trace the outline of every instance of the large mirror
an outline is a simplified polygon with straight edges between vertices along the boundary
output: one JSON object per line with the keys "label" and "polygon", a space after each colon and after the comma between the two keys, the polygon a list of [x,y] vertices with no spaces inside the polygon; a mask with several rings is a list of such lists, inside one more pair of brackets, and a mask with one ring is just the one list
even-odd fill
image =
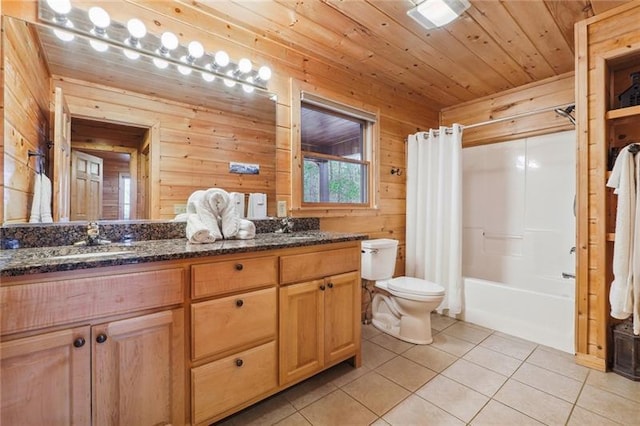
{"label": "large mirror", "polygon": [[133,59],[116,44],[101,53],[92,46],[93,39],[74,33],[73,39],[46,25],[30,23],[3,16],[3,56],[5,75],[4,105],[5,117],[4,168],[4,223],[25,223],[32,218],[34,200],[46,185],[43,175],[51,180],[53,221],[141,219],[170,219],[183,210],[189,195],[194,190],[216,186],[231,192],[264,193],[269,201],[267,214],[274,215],[276,166],[275,161],[276,103],[273,95],[264,90],[239,84],[229,88],[219,76],[207,75],[193,67],[178,68],[174,62],[162,70],[153,64],[153,58],[143,54]]}

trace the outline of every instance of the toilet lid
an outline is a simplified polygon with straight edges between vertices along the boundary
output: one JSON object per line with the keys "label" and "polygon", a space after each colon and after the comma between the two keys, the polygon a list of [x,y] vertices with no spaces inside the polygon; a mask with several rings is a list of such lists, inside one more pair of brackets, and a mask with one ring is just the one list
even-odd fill
{"label": "toilet lid", "polygon": [[398,277],[389,281],[387,285],[390,290],[418,296],[440,296],[445,294],[445,290],[441,285],[421,279],[410,277]]}

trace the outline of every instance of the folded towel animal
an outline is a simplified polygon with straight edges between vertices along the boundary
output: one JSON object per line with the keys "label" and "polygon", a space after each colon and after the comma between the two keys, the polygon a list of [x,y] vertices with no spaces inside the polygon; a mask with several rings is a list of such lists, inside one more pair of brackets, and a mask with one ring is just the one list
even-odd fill
{"label": "folded towel animal", "polygon": [[195,213],[181,213],[177,215],[176,215],[174,219],[170,220],[173,222],[185,222],[187,221],[190,214],[197,214]]}
{"label": "folded towel animal", "polygon": [[198,214],[193,213],[188,215],[187,219],[186,230],[186,234],[188,239],[190,243],[198,243],[202,244],[215,242],[215,237],[212,236],[209,230],[200,219]]}
{"label": "folded towel animal", "polygon": [[196,213],[201,221],[208,230],[213,238],[217,240],[222,238],[222,234],[220,230],[217,218],[217,211],[213,208],[212,208],[210,203],[206,197],[206,191],[199,190],[194,192],[188,199],[187,208],[187,213]]}
{"label": "folded towel animal", "polygon": [[244,219],[240,219],[239,224],[239,229],[236,235],[236,239],[255,239],[256,230],[255,225],[252,221]]}
{"label": "folded towel animal", "polygon": [[214,216],[215,216],[224,237],[225,238],[231,238],[235,237],[239,229],[240,218],[236,215],[235,205],[227,192],[218,188],[210,188],[205,193],[204,198]]}

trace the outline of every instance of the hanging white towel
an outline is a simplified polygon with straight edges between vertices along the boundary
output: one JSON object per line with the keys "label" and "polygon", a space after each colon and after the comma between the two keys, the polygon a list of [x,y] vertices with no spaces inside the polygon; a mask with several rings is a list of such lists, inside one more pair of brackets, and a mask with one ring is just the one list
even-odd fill
{"label": "hanging white towel", "polygon": [[192,213],[188,214],[186,228],[186,232],[187,238],[190,243],[200,243],[198,244],[212,243],[216,241],[215,237],[212,236],[209,230],[200,219],[199,214]]}
{"label": "hanging white towel", "polygon": [[43,173],[41,173],[41,185],[40,192],[41,190],[40,205],[40,217],[42,223],[51,223],[53,222],[51,206],[52,198],[52,184],[50,179]]}
{"label": "hanging white towel", "polygon": [[249,198],[247,216],[249,218],[257,219],[266,218],[267,214],[267,198],[266,194],[262,193],[250,193]]}
{"label": "hanging white towel", "polygon": [[41,209],[40,205],[42,196],[42,191],[41,187],[42,183],[41,179],[41,175],[39,173],[35,175],[34,182],[34,186],[32,204],[30,217],[29,222],[32,223],[41,223]]}
{"label": "hanging white towel", "polygon": [[609,297],[611,306],[611,316],[618,319],[626,319],[633,314],[634,334],[640,335],[640,240],[635,231],[640,228],[640,209],[638,205],[638,190],[636,183],[639,171],[638,161],[640,161],[640,155],[636,159],[627,146],[620,151],[608,182],[607,186],[615,189],[614,193],[618,196],[617,205],[613,267],[614,280],[611,285]]}

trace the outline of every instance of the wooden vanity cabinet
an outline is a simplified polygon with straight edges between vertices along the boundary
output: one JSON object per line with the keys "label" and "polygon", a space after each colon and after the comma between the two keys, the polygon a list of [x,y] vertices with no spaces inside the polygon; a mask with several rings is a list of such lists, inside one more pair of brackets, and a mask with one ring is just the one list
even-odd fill
{"label": "wooden vanity cabinet", "polygon": [[[325,368],[354,356],[357,366],[360,362],[360,253],[359,249],[350,248],[281,257],[281,286],[279,291],[280,385],[290,384],[303,379]],[[316,276],[320,278],[295,282],[297,276],[307,279]]]}
{"label": "wooden vanity cabinet", "polygon": [[[0,303],[3,313],[0,348],[1,414],[1,424],[42,425],[95,424],[185,424],[184,379],[184,310],[180,307],[158,310],[165,306],[178,305],[184,302],[183,269],[177,268],[134,272],[131,268],[121,275],[116,268],[107,273],[98,269],[83,278],[50,279],[47,274],[0,288]],[[103,321],[118,312],[116,319]]]}

